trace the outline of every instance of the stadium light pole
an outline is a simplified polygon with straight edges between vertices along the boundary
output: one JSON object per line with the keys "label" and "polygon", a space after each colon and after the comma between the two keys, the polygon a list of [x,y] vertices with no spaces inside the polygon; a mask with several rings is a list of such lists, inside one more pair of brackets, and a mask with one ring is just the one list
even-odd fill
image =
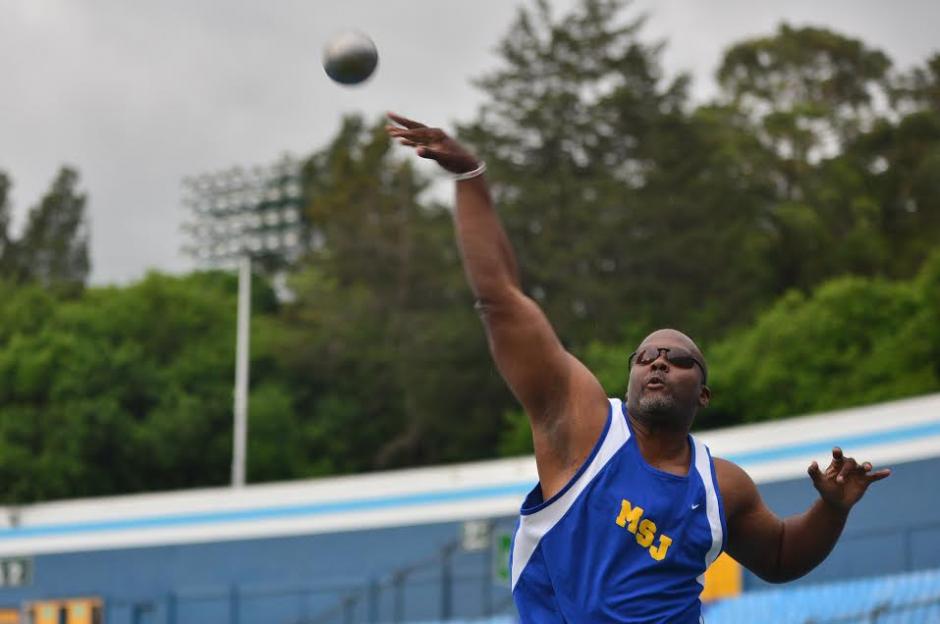
{"label": "stadium light pole", "polygon": [[242,487],[245,483],[247,435],[248,388],[249,382],[249,356],[251,277],[251,256],[245,253],[239,262],[236,355],[236,373],[234,397],[233,455],[231,481],[233,487]]}
{"label": "stadium light pole", "polygon": [[286,155],[269,167],[254,167],[249,174],[240,168],[183,179],[184,205],[192,211],[191,220],[183,224],[183,229],[189,240],[182,250],[204,268],[237,268],[238,278],[235,379],[233,395],[233,433],[231,485],[236,488],[244,487],[246,480],[250,346],[251,282],[253,259],[270,267],[282,266],[296,259],[308,246],[309,230],[303,217],[300,167],[297,161]]}

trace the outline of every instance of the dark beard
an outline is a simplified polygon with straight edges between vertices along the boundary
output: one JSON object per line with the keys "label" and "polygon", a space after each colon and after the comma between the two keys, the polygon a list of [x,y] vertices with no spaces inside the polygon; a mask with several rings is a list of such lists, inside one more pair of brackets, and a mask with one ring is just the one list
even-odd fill
{"label": "dark beard", "polygon": [[664,427],[669,429],[688,426],[687,418],[677,400],[672,394],[656,393],[654,394],[642,394],[635,399],[635,404],[631,406],[628,402],[628,408],[636,419],[653,428]]}
{"label": "dark beard", "polygon": [[640,412],[644,415],[652,417],[661,416],[670,416],[675,412],[677,407],[675,398],[671,395],[663,394],[656,394],[652,395],[642,395],[638,401],[638,407]]}

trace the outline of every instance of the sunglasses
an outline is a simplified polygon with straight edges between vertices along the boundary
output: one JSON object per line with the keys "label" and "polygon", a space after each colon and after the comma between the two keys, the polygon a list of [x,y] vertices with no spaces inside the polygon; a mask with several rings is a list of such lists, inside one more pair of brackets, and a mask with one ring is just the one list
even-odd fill
{"label": "sunglasses", "polygon": [[661,347],[647,346],[631,354],[629,360],[631,367],[635,364],[644,365],[649,365],[657,359],[664,353],[665,360],[678,368],[685,369],[690,369],[696,365],[702,370],[703,376],[703,384],[707,383],[707,372],[704,365],[693,353],[686,349],[679,347],[667,348]]}

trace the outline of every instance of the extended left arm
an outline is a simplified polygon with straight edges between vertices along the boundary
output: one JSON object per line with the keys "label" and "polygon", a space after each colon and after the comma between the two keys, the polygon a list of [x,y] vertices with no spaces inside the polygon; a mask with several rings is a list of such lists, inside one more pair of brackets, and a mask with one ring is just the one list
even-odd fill
{"label": "extended left arm", "polygon": [[730,462],[716,458],[716,467],[725,504],[728,529],[728,553],[746,567],[765,580],[772,582],[783,582],[799,578],[814,568],[826,558],[835,545],[842,531],[850,509],[862,496],[870,484],[889,476],[891,470],[885,469],[873,473],[871,464],[867,462],[860,465],[852,458],[844,458],[841,449],[835,448],[830,466],[823,473],[815,461],[809,468],[808,472],[820,496],[806,512],[781,520],[764,504],[752,480],[742,469]]}

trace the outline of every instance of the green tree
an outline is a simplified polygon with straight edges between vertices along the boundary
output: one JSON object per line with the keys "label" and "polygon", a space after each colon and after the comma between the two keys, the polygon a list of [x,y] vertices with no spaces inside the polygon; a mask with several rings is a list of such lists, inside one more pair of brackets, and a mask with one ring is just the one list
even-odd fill
{"label": "green tree", "polygon": [[[866,206],[866,215],[881,236],[882,271],[888,275],[907,276],[913,274],[940,239],[940,184],[936,175],[940,162],[940,110],[914,111],[896,121],[885,121],[857,141],[841,160],[851,164],[855,180],[855,198],[864,194],[872,206]],[[837,186],[830,195],[842,194],[845,198],[846,189]],[[824,183],[831,184],[834,180],[830,176]]]}
{"label": "green tree", "polygon": [[749,115],[763,139],[771,145],[788,166],[783,171],[784,195],[792,199],[797,191],[796,179],[811,160],[822,152],[829,152],[861,132],[877,118],[876,96],[887,94],[890,60],[882,51],[868,47],[863,42],[823,28],[810,27],[796,28],[783,23],[774,35],[747,40],[734,45],[726,52],[718,72],[718,78],[725,95]]}
{"label": "green tree", "polygon": [[[180,279],[154,274],[128,287],[89,288],[79,297],[63,298],[37,284],[0,286],[0,375],[5,381],[0,386],[0,479],[3,501],[12,502],[225,484],[228,480],[231,457],[232,385],[234,376],[235,278],[215,273],[198,273]],[[255,289],[255,308],[262,319],[273,313],[273,295],[259,283]],[[266,389],[273,383],[263,365],[252,372],[263,397],[271,395]],[[260,410],[255,423],[262,434],[272,428],[263,420],[273,417],[270,410]],[[258,473],[288,476],[276,468],[258,466]],[[291,438],[278,438],[287,453],[291,454]],[[261,350],[257,356],[262,362],[269,356]]]}
{"label": "green tree", "polygon": [[461,128],[461,134],[487,162],[495,199],[518,252],[526,291],[541,303],[565,342],[579,355],[592,340],[618,341],[649,325],[678,325],[697,335],[713,335],[749,318],[775,296],[774,233],[768,229],[768,216],[777,198],[776,155],[759,140],[747,115],[734,104],[705,106],[689,112],[686,75],[667,80],[660,67],[662,45],[645,43],[641,38],[643,19],[627,19],[624,2],[584,0],[569,14],[556,18],[544,2],[522,10],[500,49],[503,65],[479,82],[487,98],[474,122]]}
{"label": "green tree", "polygon": [[752,326],[740,330],[709,349],[714,395],[713,407],[702,417],[703,426],[763,420],[872,403],[940,390],[940,332],[940,254],[933,253],[915,279],[892,282],[877,278],[843,277],[826,282],[807,296],[794,292],[786,294]]}
{"label": "green tree", "polygon": [[921,110],[931,110],[940,113],[940,53],[936,53],[927,59],[923,66],[916,67],[907,72],[903,72],[893,77],[891,92],[892,100],[895,107],[903,113],[908,113]]}
{"label": "green tree", "polygon": [[[857,276],[833,278],[806,294],[794,290],[784,294],[752,324],[741,326],[720,340],[704,343],[713,394],[711,407],[701,414],[695,426],[704,429],[768,420],[808,413],[849,407],[940,391],[940,253],[934,252],[923,264],[919,273],[911,279],[894,281]],[[628,377],[627,357],[641,336],[624,343],[593,343],[585,360],[611,396],[624,396]],[[519,450],[519,438],[507,433],[507,443],[515,440],[515,449]]]}
{"label": "green tree", "polygon": [[[485,344],[458,261],[450,215],[442,206],[420,203],[419,196],[426,187],[408,163],[394,157],[381,121],[373,126],[349,116],[330,145],[311,157],[305,169],[305,191],[310,199],[308,217],[320,243],[291,281],[297,300],[283,313],[287,326],[279,350],[298,390],[299,410],[306,415],[307,456],[315,459],[303,470],[315,473],[358,470],[483,457],[494,452],[500,408],[508,403],[508,394],[492,370]],[[459,406],[459,419],[450,413]]]}
{"label": "green tree", "polygon": [[0,278],[9,278],[11,274],[12,250],[10,229],[11,215],[11,210],[8,199],[8,195],[10,187],[10,180],[6,174],[0,171]]}
{"label": "green tree", "polygon": [[73,293],[80,291],[85,285],[90,269],[88,250],[89,240],[89,230],[85,212],[86,196],[78,191],[79,175],[74,169],[65,167],[60,170],[47,193],[37,205],[30,210],[24,232],[15,246],[15,279],[20,282],[36,282],[46,287]]}
{"label": "green tree", "polygon": [[625,2],[614,0],[584,0],[570,14],[554,17],[547,2],[536,2],[531,9],[522,8],[500,46],[501,67],[477,82],[487,97],[475,121],[460,128],[461,137],[476,147],[487,163],[495,199],[518,255],[526,289],[546,310],[562,337],[576,349],[595,336],[618,336],[623,330],[625,310],[640,315],[645,303],[632,299],[630,276],[636,276],[642,253],[633,253],[635,237],[645,244],[636,214],[644,203],[639,191],[656,165],[658,142],[681,117],[687,79],[664,80],[659,64],[660,45],[647,45],[639,39],[642,19],[624,20]]}
{"label": "green tree", "polygon": [[823,28],[781,25],[773,35],[750,39],[731,46],[726,53],[717,74],[722,90],[721,98],[742,112],[747,127],[770,152],[763,160],[766,175],[773,181],[775,201],[767,202],[762,220],[770,238],[765,262],[772,268],[774,292],[779,294],[790,288],[809,289],[830,275],[856,271],[870,274],[880,270],[886,257],[875,199],[864,186],[863,172],[840,156],[886,115],[883,103],[889,93],[891,61],[884,53],[857,40]]}
{"label": "green tree", "polygon": [[[543,305],[565,343],[595,371],[611,396],[626,391],[627,355],[651,328],[673,325],[686,330],[704,345],[710,362],[715,401],[697,425],[712,427],[902,397],[940,389],[940,210],[940,109],[940,55],[906,73],[891,74],[890,59],[863,43],[823,29],[781,27],[774,35],[732,45],[718,73],[724,90],[718,101],[693,109],[686,95],[687,77],[664,78],[659,62],[662,46],[641,41],[642,19],[628,19],[624,0],[581,0],[570,13],[556,17],[545,0],[522,9],[502,41],[500,66],[479,81],[486,98],[476,117],[458,131],[489,164],[488,177],[521,263],[525,288]],[[303,173],[313,248],[289,275],[293,301],[281,305],[262,276],[254,277],[248,476],[253,482],[490,457],[532,451],[528,423],[495,370],[460,266],[449,211],[427,194],[429,183],[393,152],[380,123],[350,116],[329,144],[310,156]],[[21,239],[9,235],[9,179],[0,173],[0,436],[0,477],[4,502],[226,484],[230,467],[236,283],[234,276],[211,272],[175,277],[154,274],[126,287],[81,289],[88,275],[86,204],[75,172],[65,168],[30,215]]]}

